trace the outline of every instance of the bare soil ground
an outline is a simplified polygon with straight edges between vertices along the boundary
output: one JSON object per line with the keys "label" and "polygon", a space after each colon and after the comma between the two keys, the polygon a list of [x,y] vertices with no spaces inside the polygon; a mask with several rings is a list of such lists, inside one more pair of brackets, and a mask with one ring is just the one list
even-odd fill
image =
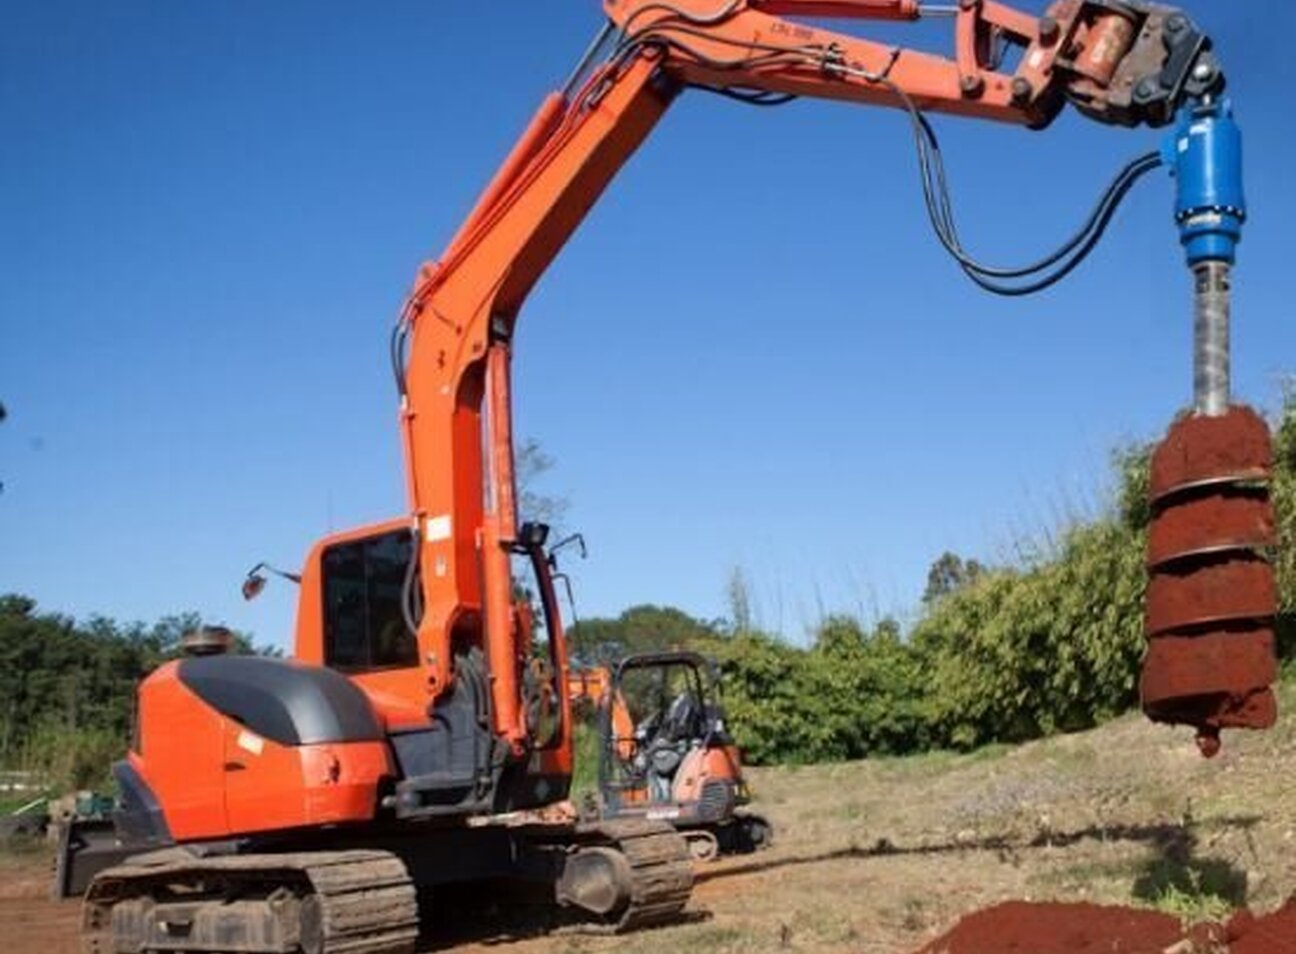
{"label": "bare soil ground", "polygon": [[[1011,899],[1130,905],[1157,909],[1188,920],[1218,918],[1243,905],[1262,913],[1276,909],[1296,891],[1296,686],[1284,691],[1284,716],[1274,732],[1229,737],[1223,755],[1210,763],[1200,758],[1188,732],[1159,729],[1133,715],[1089,733],[964,756],[939,754],[917,758],[753,771],[757,806],[777,827],[777,844],[759,855],[733,858],[700,869],[690,919],[679,925],[619,938],[545,932],[546,924],[505,917],[482,902],[475,914],[438,927],[424,949],[505,950],[512,954],[634,954],[673,949],[731,952],[842,951],[901,954],[919,949],[968,912]],[[0,934],[14,950],[74,954],[78,906],[47,901],[48,856],[39,852],[0,857]],[[471,906],[457,897],[451,906],[461,913]]]}
{"label": "bare soil ground", "polygon": [[52,853],[44,844],[11,846],[0,856],[0,939],[15,951],[49,952],[55,954],[77,952],[77,906],[73,904],[56,904],[48,900],[52,878]]}

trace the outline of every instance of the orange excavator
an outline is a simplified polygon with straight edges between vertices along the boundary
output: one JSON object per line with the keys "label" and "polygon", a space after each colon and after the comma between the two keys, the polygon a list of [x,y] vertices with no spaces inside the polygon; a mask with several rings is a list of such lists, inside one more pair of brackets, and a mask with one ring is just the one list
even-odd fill
{"label": "orange excavator", "polygon": [[696,653],[682,649],[632,654],[609,666],[573,670],[569,679],[571,700],[593,705],[598,735],[598,774],[597,815],[602,818],[648,818],[669,821],[685,838],[695,861],[712,861],[724,853],[745,853],[768,847],[774,834],[769,821],[744,809],[752,799],[744,774],[741,753],[730,734],[719,698],[719,678],[715,663]]}
{"label": "orange excavator", "polygon": [[[230,655],[216,638],[196,641],[191,655],[158,668],[138,688],[138,732],[115,772],[122,802],[114,823],[125,861],[94,874],[82,907],[86,952],[410,952],[419,929],[419,908],[440,884],[508,878],[542,884],[556,904],[619,931],[675,918],[688,901],[692,880],[688,845],[668,823],[646,818],[582,822],[565,810],[573,763],[568,659],[544,525],[519,521],[513,457],[510,368],[513,334],[527,294],[616,173],[679,95],[691,89],[767,106],[802,96],[900,108],[912,119],[928,207],[940,241],[976,282],[1003,293],[1024,293],[1052,284],[1084,260],[1134,181],[1164,162],[1178,175],[1177,220],[1198,283],[1202,416],[1227,422],[1227,275],[1243,217],[1237,136],[1210,40],[1180,11],[1131,0],[1059,0],[1041,17],[989,0],[932,8],[914,0],[603,0],[608,23],[566,86],[548,97],[439,260],[422,267],[391,339],[410,509],[398,519],[323,538],[308,554],[302,572],[294,652],[287,660]],[[977,263],[957,237],[929,111],[1043,129],[1069,104],[1102,124],[1175,126],[1170,149],[1142,157],[1122,172],[1078,235],[1045,261],[1015,270]],[[1263,723],[1271,716],[1263,599],[1232,608],[1225,637],[1203,640],[1210,653],[1248,646],[1246,666],[1174,666],[1194,651],[1194,627],[1220,627],[1222,613],[1203,605],[1149,634],[1164,643],[1165,678],[1151,680],[1157,717],[1204,728]],[[944,57],[823,29],[820,19],[913,21],[925,16],[952,17],[955,53]],[[1250,488],[1266,476],[1247,462],[1240,458],[1181,454],[1164,469],[1164,506],[1211,489],[1210,461]],[[1157,572],[1181,583],[1210,549],[1178,536],[1156,558]],[[1251,547],[1263,526],[1227,538],[1232,549]]]}

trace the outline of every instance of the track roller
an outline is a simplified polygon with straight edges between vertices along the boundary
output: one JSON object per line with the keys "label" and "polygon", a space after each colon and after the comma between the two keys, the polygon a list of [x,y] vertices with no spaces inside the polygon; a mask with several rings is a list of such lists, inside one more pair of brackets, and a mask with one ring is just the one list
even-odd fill
{"label": "track roller", "polygon": [[688,845],[691,857],[694,861],[703,863],[712,861],[718,858],[721,850],[719,841],[716,835],[704,829],[690,830],[683,833]]}

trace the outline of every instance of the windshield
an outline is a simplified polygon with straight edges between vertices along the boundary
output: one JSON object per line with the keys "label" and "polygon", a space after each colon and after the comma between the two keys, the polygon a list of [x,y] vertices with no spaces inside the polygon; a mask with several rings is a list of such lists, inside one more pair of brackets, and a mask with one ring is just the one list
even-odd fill
{"label": "windshield", "polygon": [[401,611],[402,594],[413,553],[413,539],[406,529],[333,545],[325,550],[321,562],[323,582],[323,629],[325,661],[328,666],[347,672],[363,672],[393,668],[412,667],[418,665],[418,649],[414,634],[409,631]]}
{"label": "windshield", "polygon": [[622,672],[619,689],[637,735],[647,737],[668,726],[672,734],[685,738],[698,738],[704,733],[704,720],[707,702],[703,682],[696,668],[691,664],[679,662],[625,668]]}
{"label": "windshield", "polygon": [[562,701],[557,676],[564,664],[562,657],[562,624],[555,595],[550,567],[542,550],[538,547],[514,556],[512,563],[516,623],[521,643],[519,652],[522,669],[522,682],[528,725],[534,744],[540,748],[553,747],[561,742]]}

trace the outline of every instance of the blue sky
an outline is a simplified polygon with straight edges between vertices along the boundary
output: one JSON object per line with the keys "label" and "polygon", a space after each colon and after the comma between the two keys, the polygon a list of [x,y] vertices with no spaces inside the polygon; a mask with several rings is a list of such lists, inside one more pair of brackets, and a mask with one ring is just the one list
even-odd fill
{"label": "blue sky", "polygon": [[[192,609],[278,643],[290,639],[296,591],[285,584],[248,605],[237,595],[241,573],[260,558],[295,567],[317,535],[403,512],[403,481],[385,346],[390,323],[419,262],[437,255],[545,93],[561,82],[601,20],[596,0],[520,4],[9,2],[0,28],[0,398],[10,410],[0,435],[0,591],[24,591],[50,609],[135,619]],[[1021,303],[993,300],[969,284],[939,249],[922,214],[912,149],[902,117],[886,110],[807,102],[761,111],[694,92],[684,96],[617,181],[535,292],[520,323],[516,368],[518,433],[538,438],[558,462],[543,488],[571,499],[569,523],[587,534],[591,559],[575,568],[582,614],[610,614],[636,602],[673,603],[704,617],[722,615],[731,568],[746,568],[759,619],[796,637],[823,609],[906,615],[917,601],[929,562],[946,548],[992,560],[1010,557],[1015,541],[1099,501],[1111,447],[1157,434],[1190,396],[1190,289],[1171,223],[1169,181],[1157,174],[1137,189],[1093,260],[1057,291]],[[1192,9],[1217,37],[1246,134],[1252,213],[1236,281],[1235,391],[1270,406],[1296,357],[1289,321],[1296,292],[1288,229],[1296,216],[1291,4],[1197,2]],[[1017,261],[1052,246],[1073,227],[1120,164],[1157,144],[1158,133],[1106,129],[1070,116],[1044,134],[938,118],[966,240],[981,257]],[[890,41],[943,48],[949,26],[872,30]]]}

